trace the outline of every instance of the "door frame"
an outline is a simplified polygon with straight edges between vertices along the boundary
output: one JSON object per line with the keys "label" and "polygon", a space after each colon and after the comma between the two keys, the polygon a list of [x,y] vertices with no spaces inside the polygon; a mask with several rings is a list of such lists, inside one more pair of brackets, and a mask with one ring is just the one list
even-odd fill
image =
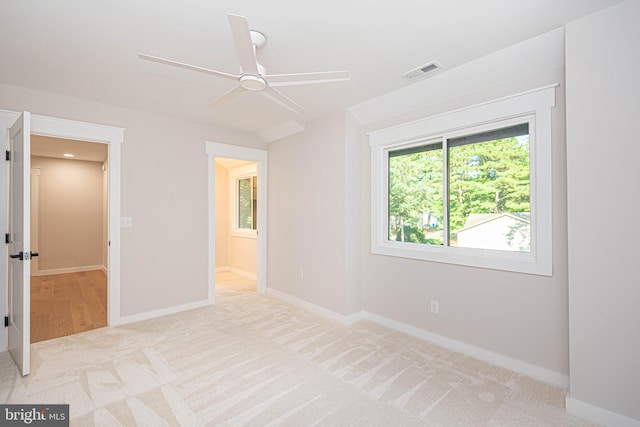
{"label": "door frame", "polygon": [[222,157],[257,162],[258,190],[257,221],[258,225],[257,236],[257,291],[264,294],[267,290],[267,186],[267,151],[263,150],[220,143],[205,141],[205,148],[208,158],[208,274],[208,299],[215,303],[215,209],[216,205],[215,188],[215,157]]}
{"label": "door frame", "polygon": [[[39,249],[38,232],[39,224],[37,219],[39,210],[39,177],[41,172],[41,168],[31,166],[30,168],[31,182],[30,180],[31,188],[30,206],[31,228],[31,251],[37,253]],[[31,264],[31,276],[32,276],[39,271],[39,257],[34,257],[30,260]]]}
{"label": "door frame", "polygon": [[[103,125],[31,114],[31,134],[61,138],[108,144],[109,167],[108,172],[108,267],[107,298],[108,302],[107,323],[110,327],[120,323],[120,215],[121,171],[121,145],[124,141],[124,128]],[[7,295],[8,289],[7,276],[8,268],[7,261],[8,255],[6,245],[0,245],[0,275],[3,285],[0,286],[0,313],[3,318],[7,315]],[[19,118],[20,113],[11,111],[0,110],[0,127],[4,127],[6,135],[11,125]],[[0,189],[0,222],[6,230],[7,218],[7,188],[4,184]],[[7,349],[7,337],[5,328],[0,328],[0,351]],[[0,176],[7,176],[8,172],[6,162],[2,161],[0,165]],[[9,139],[5,138],[5,147]]]}

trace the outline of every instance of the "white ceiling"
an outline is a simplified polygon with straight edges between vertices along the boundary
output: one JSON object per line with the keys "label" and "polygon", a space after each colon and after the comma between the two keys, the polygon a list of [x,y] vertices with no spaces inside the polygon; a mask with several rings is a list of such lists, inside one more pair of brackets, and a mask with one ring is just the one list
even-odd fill
{"label": "white ceiling", "polygon": [[[443,72],[479,57],[559,27],[580,17],[617,3],[622,0],[342,0],[278,1],[194,0],[145,2],[126,0],[92,1],[64,0],[1,0],[0,5],[0,83],[41,90],[263,135],[294,120],[303,122],[413,84],[400,75],[435,59],[444,66]],[[235,82],[139,60],[139,52],[235,74],[240,71],[226,16],[227,12],[247,16],[251,28],[264,32],[268,40],[258,53],[258,58],[270,74],[351,69],[352,81],[318,85],[278,88],[308,111],[300,118],[257,93],[247,92],[222,107],[210,108],[211,101],[234,86]]]}

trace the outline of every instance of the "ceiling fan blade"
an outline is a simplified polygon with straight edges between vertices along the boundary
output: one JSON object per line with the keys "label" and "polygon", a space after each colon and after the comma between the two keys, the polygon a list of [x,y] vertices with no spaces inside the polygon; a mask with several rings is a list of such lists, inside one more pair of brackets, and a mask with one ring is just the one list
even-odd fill
{"label": "ceiling fan blade", "polygon": [[175,61],[153,56],[140,53],[138,53],[138,57],[141,59],[166,65],[174,66],[188,70],[193,71],[199,72],[215,76],[229,79],[239,81],[240,76],[234,75],[196,66]]}
{"label": "ceiling fan blade", "polygon": [[293,112],[297,114],[301,114],[306,111],[304,108],[277,90],[270,87],[266,87],[265,89],[260,92],[272,100],[278,103]]}
{"label": "ceiling fan blade", "polygon": [[228,18],[230,26],[235,42],[238,56],[242,71],[243,74],[259,75],[254,46],[252,42],[247,18],[239,15],[228,14]]}
{"label": "ceiling fan blade", "polygon": [[239,95],[245,91],[245,89],[240,86],[237,86],[222,95],[211,102],[210,106],[212,107],[216,107],[223,104]]}
{"label": "ceiling fan blade", "polygon": [[268,82],[269,85],[274,87],[283,86],[289,86],[324,83],[349,80],[351,79],[350,71],[329,71],[325,72],[306,73],[284,74],[278,74],[261,76]]}

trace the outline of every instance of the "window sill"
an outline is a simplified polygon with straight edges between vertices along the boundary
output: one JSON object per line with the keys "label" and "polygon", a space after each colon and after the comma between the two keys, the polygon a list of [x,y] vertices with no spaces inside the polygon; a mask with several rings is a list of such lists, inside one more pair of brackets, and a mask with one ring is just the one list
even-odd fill
{"label": "window sill", "polygon": [[551,257],[537,257],[533,252],[516,252],[446,246],[428,245],[405,243],[398,243],[389,241],[379,244],[374,244],[371,250],[373,254],[406,258],[443,263],[522,273],[548,276],[552,275]]}

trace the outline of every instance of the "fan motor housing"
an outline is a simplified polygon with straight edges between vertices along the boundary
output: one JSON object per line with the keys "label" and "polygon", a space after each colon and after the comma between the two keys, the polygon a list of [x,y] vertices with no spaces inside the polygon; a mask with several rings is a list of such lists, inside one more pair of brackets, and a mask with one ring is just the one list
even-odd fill
{"label": "fan motor housing", "polygon": [[259,76],[249,75],[242,75],[240,79],[240,86],[248,90],[252,91],[256,91],[263,90],[266,86],[266,82],[263,78]]}

